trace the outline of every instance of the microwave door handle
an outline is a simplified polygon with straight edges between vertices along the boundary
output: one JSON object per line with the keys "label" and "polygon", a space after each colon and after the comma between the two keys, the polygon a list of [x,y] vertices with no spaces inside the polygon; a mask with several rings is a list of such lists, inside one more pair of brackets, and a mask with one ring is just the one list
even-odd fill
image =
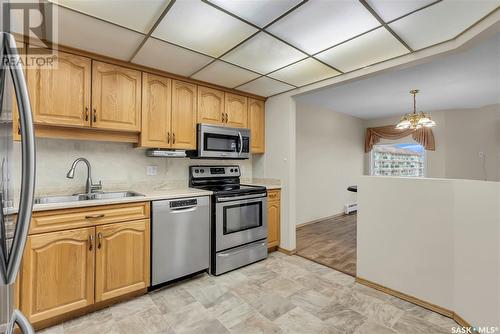
{"label": "microwave door handle", "polygon": [[17,51],[14,37],[11,34],[3,33],[5,54],[15,63],[9,66],[13,82],[18,109],[21,134],[22,162],[22,168],[21,189],[17,219],[15,231],[7,267],[6,284],[11,284],[15,281],[20,265],[27,238],[32,211],[35,182],[35,144],[33,122],[28,92],[19,55]]}
{"label": "microwave door handle", "polygon": [[35,332],[33,328],[27,319],[20,311],[16,309],[16,310],[13,311],[12,316],[8,325],[7,329],[6,334],[14,334],[15,330],[14,331],[15,324],[17,324],[21,330],[21,334],[35,334]]}
{"label": "microwave door handle", "polygon": [[243,154],[242,153],[243,147],[243,139],[241,133],[242,132],[238,132],[240,144],[238,156],[239,155]]}

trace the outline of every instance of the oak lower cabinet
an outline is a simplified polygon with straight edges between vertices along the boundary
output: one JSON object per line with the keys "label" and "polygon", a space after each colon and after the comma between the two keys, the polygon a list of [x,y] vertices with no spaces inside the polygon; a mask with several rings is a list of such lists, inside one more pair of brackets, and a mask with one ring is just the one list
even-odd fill
{"label": "oak lower cabinet", "polygon": [[36,329],[42,328],[107,305],[127,296],[144,293],[150,284],[150,202],[141,202],[49,211],[34,212],[29,235],[27,240],[20,272],[20,280],[16,285],[19,289],[19,307]]}
{"label": "oak lower cabinet", "polygon": [[278,247],[280,243],[280,209],[281,211],[280,199],[281,191],[278,189],[268,190],[268,247],[269,249]]}
{"label": "oak lower cabinet", "polygon": [[110,299],[135,291],[148,288],[150,280],[150,235],[149,220],[131,222],[105,225],[96,227],[96,263],[95,286],[95,301],[98,302]]}
{"label": "oak lower cabinet", "polygon": [[265,112],[264,101],[248,98],[248,126],[251,131],[251,153],[264,153],[265,149]]}
{"label": "oak lower cabinet", "polygon": [[95,248],[94,243],[95,227],[70,230],[28,236],[23,259],[20,298],[21,309],[30,322],[34,323],[94,304],[94,268]]}

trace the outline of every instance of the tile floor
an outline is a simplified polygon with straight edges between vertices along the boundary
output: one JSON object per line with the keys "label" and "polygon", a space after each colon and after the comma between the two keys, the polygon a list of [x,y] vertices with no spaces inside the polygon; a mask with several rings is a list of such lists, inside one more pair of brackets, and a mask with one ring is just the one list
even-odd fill
{"label": "tile floor", "polygon": [[282,333],[385,334],[395,333],[406,334],[430,334],[451,333],[451,327],[457,326],[452,320],[412,304],[355,283],[353,277],[300,257],[274,252],[266,260],[215,278],[204,274],[149,294],[102,310],[42,331],[43,334],[98,333],[199,333],[208,334],[239,333]]}

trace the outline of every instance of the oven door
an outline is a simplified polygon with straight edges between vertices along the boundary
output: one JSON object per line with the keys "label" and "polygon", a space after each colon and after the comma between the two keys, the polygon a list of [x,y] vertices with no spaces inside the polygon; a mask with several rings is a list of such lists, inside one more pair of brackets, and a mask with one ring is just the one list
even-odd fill
{"label": "oven door", "polygon": [[[233,200],[227,198],[219,199],[216,204],[215,248],[217,252],[267,238],[267,196],[261,197]],[[247,197],[255,197],[255,195],[250,195]]]}
{"label": "oven door", "polygon": [[198,134],[198,157],[205,158],[222,158],[245,159],[249,158],[250,130],[248,129],[241,129],[231,128],[200,124]]}

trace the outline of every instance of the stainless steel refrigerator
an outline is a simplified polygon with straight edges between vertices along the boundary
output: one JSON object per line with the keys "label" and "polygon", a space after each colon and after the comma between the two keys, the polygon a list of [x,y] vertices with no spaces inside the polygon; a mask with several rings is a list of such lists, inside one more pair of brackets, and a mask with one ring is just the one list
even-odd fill
{"label": "stainless steel refrigerator", "polygon": [[[17,278],[30,224],[33,200],[35,180],[35,143],[32,116],[25,79],[20,59],[13,36],[7,32],[0,32],[0,92],[0,252],[0,332],[12,333],[16,323],[24,334],[34,333],[33,328],[23,314],[18,310],[12,308],[13,303],[12,285]],[[13,140],[12,133],[13,99],[17,100],[21,137],[21,167],[17,170],[13,170]],[[15,172],[21,176],[21,182],[19,187],[14,187],[13,181]],[[14,207],[17,207],[17,219],[13,218]],[[4,1],[0,0],[0,5],[5,11]],[[13,193],[13,188],[20,189],[18,194]],[[0,18],[2,13],[0,8]]]}

